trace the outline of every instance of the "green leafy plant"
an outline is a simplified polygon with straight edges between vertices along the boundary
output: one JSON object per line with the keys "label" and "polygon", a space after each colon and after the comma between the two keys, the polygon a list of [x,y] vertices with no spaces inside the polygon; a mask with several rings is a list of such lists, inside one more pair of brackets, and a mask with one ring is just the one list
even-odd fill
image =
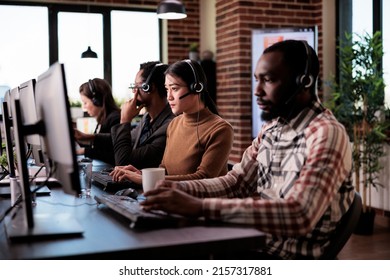
{"label": "green leafy plant", "polygon": [[8,166],[7,156],[6,153],[3,153],[0,157],[0,165],[6,167]]}
{"label": "green leafy plant", "polygon": [[341,123],[345,126],[353,143],[353,155],[354,181],[358,192],[362,194],[363,206],[363,212],[371,210],[371,189],[382,186],[378,180],[378,176],[383,167],[380,163],[380,158],[385,154],[383,146],[387,138],[386,132],[389,128],[389,121],[384,117],[388,113],[384,106],[384,85],[383,72],[380,66],[382,62],[383,53],[381,33],[377,32],[371,36],[367,33],[363,35],[346,33],[344,39],[340,41],[338,48],[340,57],[340,76],[339,81],[333,80],[330,85],[333,91],[333,94],[327,104]]}
{"label": "green leafy plant", "polygon": [[114,97],[114,100],[116,104],[120,109],[122,105],[122,104],[126,102],[127,99],[125,98],[120,98]]}
{"label": "green leafy plant", "polygon": [[[7,153],[5,151],[3,151],[2,155],[0,157],[0,166],[4,167],[5,168],[9,167],[8,166],[8,162]],[[13,153],[15,167],[17,164],[17,157],[15,151]],[[3,142],[2,147],[3,145],[3,150],[6,150],[5,149],[5,145]]]}
{"label": "green leafy plant", "polygon": [[199,44],[197,43],[191,43],[189,46],[189,51],[192,52],[198,52],[199,50]]}
{"label": "green leafy plant", "polygon": [[78,100],[70,99],[69,101],[70,107],[77,107],[81,108],[82,106],[82,104],[80,100]]}

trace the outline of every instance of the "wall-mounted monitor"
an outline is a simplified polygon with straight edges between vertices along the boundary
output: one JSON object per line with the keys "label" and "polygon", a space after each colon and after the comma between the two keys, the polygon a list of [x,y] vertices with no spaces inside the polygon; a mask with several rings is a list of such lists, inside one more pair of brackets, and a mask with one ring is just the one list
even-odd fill
{"label": "wall-mounted monitor", "polygon": [[[256,29],[252,30],[252,73],[254,73],[257,62],[260,57],[265,49],[271,45],[275,43],[280,41],[292,39],[297,40],[306,40],[311,47],[315,50],[317,50],[317,29],[314,25],[313,27],[302,27],[280,28],[274,28]],[[261,128],[262,122],[260,117],[261,111],[258,106],[256,102],[257,97],[253,95],[256,82],[252,74],[252,138],[256,138]]]}

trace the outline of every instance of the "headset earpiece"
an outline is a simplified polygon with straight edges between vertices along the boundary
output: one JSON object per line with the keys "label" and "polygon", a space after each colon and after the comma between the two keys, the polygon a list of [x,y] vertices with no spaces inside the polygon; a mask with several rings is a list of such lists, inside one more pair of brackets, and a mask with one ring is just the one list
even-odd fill
{"label": "headset earpiece", "polygon": [[190,91],[197,94],[201,93],[203,91],[204,87],[203,83],[199,81],[198,75],[193,65],[192,66],[192,61],[188,59],[184,60],[190,67],[193,73],[194,77],[194,83],[192,83],[189,87]]}
{"label": "headset earpiece", "polygon": [[312,75],[302,75],[297,77],[297,81],[296,81],[298,86],[301,86],[305,88],[309,88],[312,84],[313,83],[313,79]]}
{"label": "headset earpiece", "polygon": [[142,82],[141,89],[145,92],[150,93],[151,90],[150,81],[152,77],[154,72],[155,72],[156,68],[164,64],[162,63],[157,63],[159,64],[155,64],[147,78],[143,84]]}
{"label": "headset earpiece", "polygon": [[93,80],[89,79],[88,83],[89,89],[92,94],[92,99],[91,99],[93,104],[96,106],[100,107],[102,106],[102,102],[101,101],[98,97],[96,93],[96,91],[95,86]]}
{"label": "headset earpiece", "polygon": [[306,41],[302,40],[303,45],[304,45],[307,57],[306,62],[304,74],[297,76],[296,81],[298,87],[302,87],[307,88],[311,87],[314,81],[313,77],[310,73],[311,69],[311,49]]}

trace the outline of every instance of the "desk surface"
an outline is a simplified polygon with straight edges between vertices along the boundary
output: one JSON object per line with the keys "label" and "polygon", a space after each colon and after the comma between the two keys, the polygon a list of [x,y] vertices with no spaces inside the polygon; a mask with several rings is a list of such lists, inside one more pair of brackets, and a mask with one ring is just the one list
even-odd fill
{"label": "desk surface", "polygon": [[[129,221],[125,219],[108,209],[101,209],[96,206],[96,201],[92,198],[82,199],[65,194],[59,189],[52,189],[51,197],[37,197],[37,205],[34,209],[35,213],[67,213],[75,217],[84,229],[83,236],[79,237],[63,238],[21,243],[13,243],[8,240],[3,221],[0,225],[0,259],[196,259],[207,258],[215,254],[250,249],[259,249],[265,246],[265,234],[255,229],[230,226],[195,226],[149,230],[135,230],[129,228]],[[10,200],[4,199],[0,201],[0,214],[10,205]],[[93,186],[92,195],[103,192],[97,187]]]}

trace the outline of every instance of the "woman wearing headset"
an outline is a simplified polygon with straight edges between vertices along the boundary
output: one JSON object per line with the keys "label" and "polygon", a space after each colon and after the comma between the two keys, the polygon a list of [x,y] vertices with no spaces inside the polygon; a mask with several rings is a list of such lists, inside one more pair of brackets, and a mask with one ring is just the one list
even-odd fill
{"label": "woman wearing headset", "polygon": [[[120,109],[116,104],[113,97],[111,87],[106,80],[98,78],[94,78],[85,83],[80,86],[79,90],[83,108],[92,117],[96,118],[97,122],[97,126],[92,134],[87,134],[75,129],[75,138],[83,147],[76,152],[79,154],[83,154],[87,157],[94,159],[98,159],[108,163],[113,164],[114,158],[110,134],[111,127],[112,127],[120,122]],[[95,145],[100,143],[98,142],[104,143],[105,150],[97,149],[96,150]],[[88,143],[86,146],[82,143]]]}
{"label": "woman wearing headset", "polygon": [[[215,105],[207,92],[207,81],[204,72],[199,63],[191,60],[183,60],[170,65],[165,74],[165,85],[168,95],[168,101],[173,113],[177,115],[170,123],[167,130],[167,142],[163,158],[160,167],[166,168],[166,180],[188,180],[217,177],[227,173],[227,163],[233,142],[233,130],[231,125],[219,116]],[[117,166],[111,174],[115,180],[121,181],[127,179],[139,184],[142,183],[141,171],[130,165],[122,167]]]}

